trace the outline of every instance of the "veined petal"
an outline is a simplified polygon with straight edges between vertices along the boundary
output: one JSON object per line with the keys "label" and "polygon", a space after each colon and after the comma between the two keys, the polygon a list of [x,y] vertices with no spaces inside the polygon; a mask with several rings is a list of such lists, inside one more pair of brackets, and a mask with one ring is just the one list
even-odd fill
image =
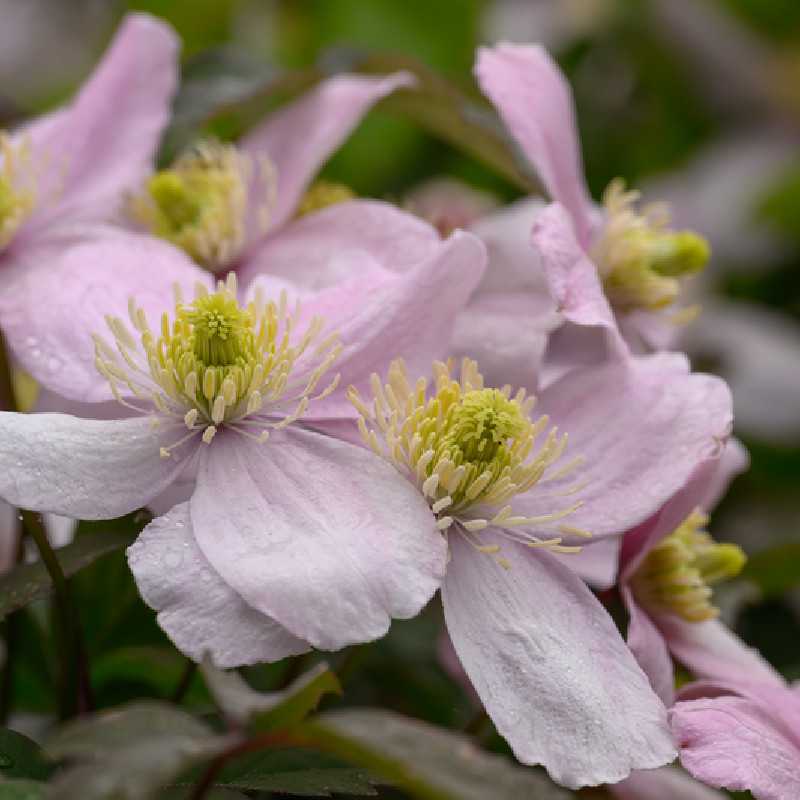
{"label": "veined petal", "polygon": [[623,536],[601,539],[596,542],[587,541],[580,552],[564,554],[552,553],[554,557],[596,590],[603,591],[609,589],[616,583],[619,565],[620,551]]}
{"label": "veined petal", "polygon": [[[356,385],[363,393],[368,391],[370,373],[383,373],[391,359],[404,357],[410,375],[428,375],[433,360],[448,355],[454,321],[482,276],[485,265],[485,248],[478,238],[466,232],[456,232],[438,248],[432,256],[408,272],[400,275],[387,274],[384,280],[376,269],[362,281],[353,278],[347,286],[335,287],[320,293],[304,305],[305,314],[321,314],[331,331],[337,331],[344,350],[334,366],[341,375],[341,386]],[[311,407],[308,419],[355,417],[356,411],[340,392]]]}
{"label": "veined petal", "polygon": [[545,389],[536,410],[549,415],[552,422],[570,438],[564,459],[581,458],[571,473],[548,482],[546,478],[526,494],[514,498],[515,513],[533,516],[549,514],[579,501],[583,503],[564,520],[570,525],[589,531],[595,538],[624,533],[648,519],[689,482],[697,466],[719,455],[732,426],[731,396],[724,382],[712,376],[690,373],[686,358],[676,354],[658,354],[574,371]]}
{"label": "veined petal", "polygon": [[581,243],[587,246],[591,231],[591,200],[585,183],[574,106],[570,87],[557,65],[543,48],[537,45],[517,45],[504,43],[492,48],[480,48],[475,68],[475,75],[482,90],[495,106],[527,158],[531,161],[552,199],[561,203],[570,212]]}
{"label": "veined petal", "polygon": [[675,751],[666,723],[666,713],[604,609],[579,578],[543,551],[533,551],[481,532],[481,544],[500,544],[511,567],[500,566],[491,556],[476,550],[461,534],[450,533],[451,558],[442,591],[446,623],[457,654],[500,734],[508,741],[518,759],[527,764],[543,764],[556,782],[571,787],[617,782],[633,770],[660,766],[673,760]]}
{"label": "veined petal", "polygon": [[97,402],[112,398],[107,381],[96,369],[93,333],[107,335],[106,314],[127,319],[129,298],[133,296],[146,311],[151,325],[157,325],[162,312],[171,309],[174,303],[173,286],[178,283],[189,298],[197,281],[211,287],[210,275],[192,263],[183,252],[160,239],[103,226],[91,226],[63,235],[51,235],[18,253],[13,264],[0,270],[0,323],[14,355],[22,367],[46,388],[72,400]]}
{"label": "veined petal", "polygon": [[146,505],[150,499],[165,489],[180,473],[193,450],[190,446],[182,448],[179,457],[165,459],[160,457],[160,448],[175,441],[181,435],[175,425],[154,427],[152,418],[144,417],[115,420],[86,420],[60,414],[24,414],[0,412],[0,498],[15,506],[36,511],[50,512],[79,519],[107,519],[119,517]]}
{"label": "veined petal", "polygon": [[376,261],[385,269],[395,272],[405,272],[433,255],[442,244],[437,231],[421,220],[385,202],[365,200],[353,200],[334,205],[291,222],[262,240],[247,257],[237,271],[240,279],[245,284],[260,275],[270,275],[287,280],[307,290],[320,290],[354,277],[361,262],[366,258]]}
{"label": "veined petal", "polygon": [[272,619],[247,605],[242,599],[213,569],[195,542],[188,503],[181,503],[148,525],[136,541],[127,551],[128,562],[143,598],[158,614],[156,619],[178,649],[198,662],[208,653],[218,667],[227,668],[263,662],[272,662],[308,651],[309,645],[293,636]]}
{"label": "veined petal", "polygon": [[162,132],[169,119],[171,102],[177,85],[179,41],[170,26],[148,14],[130,14],[125,18],[101,62],[69,106],[42,119],[39,131],[35,123],[24,129],[35,145],[37,159],[49,165],[42,188],[45,195],[57,192],[57,202],[34,217],[30,227],[65,214],[93,220],[108,220],[119,206],[125,190],[134,189],[150,170]]}
{"label": "veined petal", "polygon": [[648,677],[654,690],[668,708],[673,704],[675,694],[673,665],[667,645],[661,632],[648,615],[636,602],[631,591],[627,586],[623,586],[621,591],[623,600],[630,617],[627,638],[627,644],[642,669]]}
{"label": "veined petal", "polygon": [[722,696],[677,703],[670,713],[670,721],[681,748],[681,763],[695,777],[711,785],[736,791],[750,791],[760,800],[793,800],[800,795],[800,740],[782,725],[774,712],[746,698],[733,696]]}
{"label": "veined petal", "polygon": [[[241,142],[242,149],[256,157],[267,156],[276,168],[278,184],[275,206],[271,209],[270,226],[273,230],[282,226],[292,215],[304,191],[314,176],[334,150],[338,148],[375,103],[397,89],[411,85],[414,78],[408,73],[401,72],[382,78],[351,75],[340,75],[325,81],[292,103],[273,114],[262,124],[249,133]],[[261,207],[260,199],[252,191],[249,201],[253,207]]]}
{"label": "veined petal", "polygon": [[727,796],[697,781],[676,767],[664,767],[654,770],[635,771],[628,779],[607,788],[611,795],[619,800],[727,800]]}
{"label": "veined petal", "polygon": [[596,267],[578,241],[573,224],[564,206],[558,203],[553,203],[540,212],[533,223],[532,234],[533,245],[538,251],[546,280],[558,310],[566,320],[578,326],[598,327],[605,333],[613,355],[624,355],[629,352],[619,332],[613,312],[603,290]]}
{"label": "veined petal", "polygon": [[393,618],[410,618],[421,610],[439,586],[445,568],[446,544],[422,495],[389,465],[369,451],[307,430],[292,427],[273,434],[263,446],[225,430],[204,455],[190,509],[197,543],[214,569],[250,606],[275,619],[295,635],[321,649],[334,649],[384,636]]}

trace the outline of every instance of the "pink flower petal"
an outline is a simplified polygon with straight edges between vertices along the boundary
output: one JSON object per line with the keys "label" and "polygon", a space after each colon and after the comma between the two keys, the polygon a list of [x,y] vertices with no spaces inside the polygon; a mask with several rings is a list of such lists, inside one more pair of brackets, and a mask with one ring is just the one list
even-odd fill
{"label": "pink flower petal", "polygon": [[43,119],[38,130],[36,122],[26,129],[34,144],[38,162],[50,165],[39,193],[46,197],[57,191],[57,198],[52,206],[44,208],[31,223],[31,228],[66,214],[92,220],[109,219],[120,205],[124,190],[133,190],[151,169],[162,132],[169,119],[171,102],[177,85],[179,41],[170,26],[147,14],[131,14],[125,18],[101,62],[68,107]]}
{"label": "pink flower petal", "polygon": [[543,764],[556,782],[573,788],[622,780],[632,769],[657,767],[671,761],[676,753],[666,725],[666,712],[616,630],[614,623],[587,587],[572,572],[541,551],[534,551],[483,532],[480,543],[498,543],[511,568],[501,567],[491,556],[478,551],[461,535],[452,531],[449,537],[451,557],[442,591],[447,627],[460,660],[500,734],[508,741],[517,758],[525,764]]}
{"label": "pink flower petal", "polygon": [[648,614],[637,604],[629,587],[622,587],[622,598],[630,616],[627,639],[628,646],[648,678],[654,690],[668,708],[672,705],[675,697],[673,664],[664,637]]}
{"label": "pink flower petal", "polygon": [[158,326],[162,311],[172,310],[174,304],[173,285],[177,282],[189,298],[197,281],[210,285],[210,275],[192,263],[185,254],[162,240],[121,230],[96,226],[69,234],[51,235],[24,249],[11,268],[0,270],[0,322],[14,356],[27,371],[45,387],[66,397],[81,401],[102,401],[112,397],[107,382],[96,369],[92,333],[109,334],[105,319],[108,314],[128,320],[128,300],[132,295],[147,313],[151,326]]}
{"label": "pink flower petal", "polygon": [[757,650],[748,646],[717,619],[699,623],[690,623],[673,614],[661,613],[654,616],[654,621],[660,630],[675,658],[681,662],[698,678],[720,681],[738,681],[744,679],[783,686],[782,678]]}
{"label": "pink flower petal", "polygon": [[658,769],[637,771],[625,780],[607,788],[611,795],[619,800],[728,800],[727,796],[698,782],[681,770],[673,767],[663,767]]}
{"label": "pink flower petal", "polygon": [[[305,189],[332,152],[337,149],[376,102],[397,89],[411,85],[414,77],[403,72],[381,78],[351,75],[340,75],[325,81],[270,117],[241,140],[241,147],[257,158],[267,156],[277,169],[277,201],[270,218],[271,229],[279,228],[291,217]],[[255,191],[251,193],[250,202],[257,207],[263,201]]]}
{"label": "pink flower petal", "polygon": [[[353,384],[369,394],[369,377],[372,372],[384,373],[393,358],[404,357],[410,376],[429,375],[433,359],[447,356],[455,317],[464,306],[481,277],[485,266],[485,248],[473,234],[458,231],[438,247],[433,255],[405,274],[392,275],[373,268],[361,279],[355,278],[345,284],[324,291],[305,302],[304,311],[307,315],[319,314],[326,320],[328,330],[338,332],[344,350],[333,368],[341,375],[341,387]],[[326,400],[311,406],[308,421],[327,418],[354,417],[355,411],[341,391]]]}
{"label": "pink flower petal", "polygon": [[437,251],[441,243],[438,233],[425,222],[384,202],[354,200],[335,205],[293,221],[261,241],[245,260],[237,271],[241,282],[245,284],[260,275],[270,275],[282,278],[303,288],[317,290],[329,287],[352,277],[361,261],[366,258],[374,260],[387,270],[403,273],[428,258]]}
{"label": "pink flower petal", "polygon": [[127,552],[128,561],[143,599],[158,613],[157,620],[178,649],[198,662],[208,653],[216,665],[225,668],[265,662],[272,662],[308,651],[309,645],[293,636],[272,619],[247,605],[237,593],[213,570],[195,542],[188,503],[182,503],[148,525]]}
{"label": "pink flower petal", "polygon": [[681,763],[695,777],[711,785],[736,791],[750,790],[758,800],[794,800],[800,796],[800,740],[795,732],[794,736],[775,718],[775,713],[747,699],[733,696],[718,697],[677,703],[670,713],[670,722],[681,747]]}
{"label": "pink flower petal", "polygon": [[297,636],[322,649],[334,649],[384,636],[393,618],[410,618],[419,612],[437,589],[445,569],[446,543],[434,526],[434,518],[420,493],[391,466],[367,450],[292,426],[260,446],[229,431],[218,436],[204,455],[190,507],[197,543],[214,569],[252,607],[273,618]]}
{"label": "pink flower petal", "polygon": [[[526,494],[514,499],[515,513],[535,516],[553,513],[581,500],[583,505],[564,519],[567,524],[588,530],[597,538],[627,532],[650,517],[689,481],[698,465],[717,455],[730,431],[732,421],[730,393],[723,381],[709,375],[691,374],[685,357],[675,354],[656,354],[572,372],[542,392],[537,412],[549,414],[552,423],[569,436],[569,444],[562,460],[564,465],[579,455],[584,460],[563,478],[541,482]],[[583,487],[571,495],[562,495],[576,486]]]}
{"label": "pink flower petal", "polygon": [[541,46],[501,44],[493,48],[480,48],[474,72],[482,91],[494,104],[511,133],[535,168],[552,199],[562,204],[570,212],[583,247],[588,244],[591,231],[591,200],[585,183],[571,88],[556,64]]}
{"label": "pink flower petal", "polygon": [[160,448],[177,440],[182,432],[175,426],[152,427],[152,419],[145,417],[116,420],[85,420],[61,414],[20,414],[0,412],[0,498],[18,507],[39,511],[46,511],[79,519],[112,519],[141,508],[176,479],[193,449],[184,446],[179,457],[160,458]]}
{"label": "pink flower petal", "polygon": [[618,571],[622,536],[602,539],[595,542],[588,541],[579,553],[553,554],[555,558],[595,589],[602,591],[609,589],[616,583]]}
{"label": "pink flower petal", "polygon": [[576,238],[573,225],[564,207],[554,202],[537,216],[533,226],[532,240],[540,255],[543,270],[558,310],[566,320],[579,326],[599,327],[606,335],[612,354],[623,355],[629,352],[619,333],[613,312],[604,293],[596,268]]}

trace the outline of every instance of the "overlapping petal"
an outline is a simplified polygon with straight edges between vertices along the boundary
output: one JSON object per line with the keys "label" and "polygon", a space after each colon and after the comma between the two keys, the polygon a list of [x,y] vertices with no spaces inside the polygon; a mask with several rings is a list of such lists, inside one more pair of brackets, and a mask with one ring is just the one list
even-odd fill
{"label": "overlapping petal", "polygon": [[296,636],[322,649],[336,649],[383,636],[393,617],[408,618],[419,612],[439,586],[445,567],[446,543],[434,527],[434,518],[421,494],[390,466],[369,451],[310,431],[293,428],[274,434],[265,445],[258,445],[227,431],[216,439],[200,465],[197,487],[189,506],[197,544],[214,569],[249,605],[278,621]]}
{"label": "overlapping petal", "polygon": [[172,459],[160,458],[160,448],[178,440],[180,427],[165,425],[156,428],[148,417],[117,420],[86,420],[62,414],[20,414],[4,412],[0,414],[0,498],[15,506],[38,511],[45,511],[80,519],[109,519],[124,515],[141,507],[172,483],[182,470],[191,452],[191,448],[181,448]]}
{"label": "overlapping petal", "polygon": [[611,619],[580,578],[547,554],[482,535],[482,542],[500,544],[511,568],[504,568],[457,533],[450,534],[451,557],[442,591],[447,627],[460,660],[496,726],[523,764],[543,764],[556,782],[572,787],[619,781],[633,769],[658,767],[673,760],[676,752],[666,726],[666,712],[619,635]]}
{"label": "overlapping petal", "polygon": [[158,612],[158,622],[178,648],[194,660],[199,661],[208,653],[216,665],[224,668],[264,662],[271,662],[308,651],[309,645],[293,636],[272,619],[249,606],[212,568],[195,541],[188,503],[181,503],[148,525],[127,552],[128,561],[144,600]]}

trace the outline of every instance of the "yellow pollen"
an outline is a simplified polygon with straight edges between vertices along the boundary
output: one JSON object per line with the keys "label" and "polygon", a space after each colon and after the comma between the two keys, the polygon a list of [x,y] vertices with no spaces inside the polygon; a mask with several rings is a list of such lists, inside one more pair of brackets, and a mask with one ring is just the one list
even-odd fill
{"label": "yellow pollen", "polygon": [[95,334],[96,367],[106,377],[117,400],[141,413],[149,410],[130,404],[126,396],[151,403],[160,416],[168,416],[190,432],[179,441],[161,451],[163,455],[198,433],[207,445],[223,425],[257,441],[265,442],[270,430],[286,427],[304,414],[310,402],[328,395],[337,387],[338,374],[319,392],[319,383],[337,358],[341,348],[334,336],[321,337],[323,321],[315,316],[304,331],[297,330],[299,307],[289,313],[284,292],[278,302],[265,300],[259,291],[245,308],[238,303],[234,273],[212,293],[198,284],[192,304],[184,304],[176,287],[175,313],[162,315],[159,336],[150,328],[144,311],[131,300],[128,313],[135,333],[119,318],[106,318],[115,346]]}
{"label": "yellow pollen", "polygon": [[148,180],[144,192],[129,199],[128,212],[135,221],[159,237],[166,239],[184,250],[199,264],[213,272],[230,265],[241,253],[246,243],[249,187],[255,176],[265,184],[265,206],[257,211],[257,221],[264,226],[274,199],[275,174],[270,162],[265,159],[256,162],[233,145],[204,140],[178,158],[171,168],[156,173]]}
{"label": "yellow pollen", "polygon": [[349,187],[344,184],[322,180],[318,180],[309,187],[298,206],[296,216],[301,217],[339,203],[354,199],[356,195]]}
{"label": "yellow pollen", "polygon": [[660,542],[649,554],[634,576],[632,584],[637,597],[643,604],[671,611],[689,622],[698,622],[714,618],[720,612],[711,602],[712,594],[711,585],[739,574],[747,559],[741,548],[733,544],[718,544],[703,528],[708,524],[708,517],[696,509],[675,531]]}
{"label": "yellow pollen", "polygon": [[[552,427],[537,448],[537,439],[548,427],[548,417],[529,418],[536,400],[522,389],[512,396],[511,387],[485,388],[475,361],[464,359],[459,380],[452,379],[450,364],[434,363],[435,384],[430,394],[427,380],[421,377],[413,386],[409,383],[404,364],[399,360],[392,362],[384,385],[376,374],[372,376],[373,400],[368,404],[353,386],[348,391],[348,397],[359,413],[359,427],[363,440],[379,455],[394,463],[422,491],[437,519],[437,527],[444,531],[457,521],[460,531],[483,552],[496,552],[496,548],[478,544],[478,533],[490,527],[503,531],[507,538],[531,546],[571,553],[575,548],[561,545],[562,534],[589,536],[585,530],[557,524],[580,506],[579,502],[537,517],[514,515],[511,502],[515,496],[532,490],[537,484],[554,478],[550,470],[563,454],[568,439]],[[554,476],[562,477],[581,462],[577,458]],[[556,535],[538,536],[538,531],[548,528]]]}
{"label": "yellow pollen", "polygon": [[701,236],[689,231],[675,231],[670,228],[670,213],[666,204],[653,204],[643,207],[641,214],[634,208],[639,198],[638,192],[625,190],[624,181],[617,179],[610,183],[603,197],[606,214],[606,222],[601,234],[591,249],[591,255],[603,281],[605,291],[612,305],[621,310],[647,309],[657,310],[673,304],[680,292],[680,279],[703,270],[709,259],[710,251],[707,243]]}
{"label": "yellow pollen", "polygon": [[11,138],[0,130],[0,250],[9,244],[20,227],[30,215],[36,206],[36,176],[32,166],[29,142],[24,140],[18,145],[13,144]]}

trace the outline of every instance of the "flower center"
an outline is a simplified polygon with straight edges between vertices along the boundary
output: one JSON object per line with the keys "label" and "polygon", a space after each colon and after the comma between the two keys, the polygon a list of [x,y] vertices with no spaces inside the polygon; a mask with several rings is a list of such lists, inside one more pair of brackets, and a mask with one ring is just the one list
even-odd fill
{"label": "flower center", "polygon": [[9,136],[0,130],[0,250],[7,246],[25,220],[30,216],[36,205],[35,174],[32,168],[29,144],[25,142],[14,147]]}
{"label": "flower center", "polygon": [[[156,235],[180,247],[198,263],[211,271],[216,271],[231,264],[242,253],[246,240],[248,190],[255,171],[253,160],[234,146],[205,140],[180,156],[171,168],[158,172],[149,179],[142,194],[129,198],[128,213],[138,223]],[[258,163],[258,178],[266,183],[267,206],[274,191],[274,171],[270,163],[265,160]],[[265,219],[268,211],[267,207],[261,209],[261,216]]]}
{"label": "flower center", "polygon": [[[580,502],[538,518],[514,515],[510,502],[514,496],[529,491],[538,484],[563,477],[580,462],[577,458],[553,475],[548,472],[566,448],[567,438],[552,427],[537,450],[536,440],[549,424],[547,416],[529,419],[536,400],[521,388],[512,398],[510,386],[501,389],[485,388],[476,363],[465,358],[459,382],[451,378],[449,365],[434,363],[435,390],[429,397],[427,381],[421,377],[412,388],[401,360],[392,363],[384,386],[377,375],[372,375],[373,402],[370,408],[352,386],[347,395],[360,414],[359,426],[363,440],[377,453],[391,461],[419,487],[437,517],[437,526],[444,531],[456,521],[468,536],[491,526],[498,528],[550,529],[546,538],[529,531],[517,530],[510,538],[528,545],[569,552],[579,549],[560,545],[564,533],[588,537],[589,533],[559,522],[579,507]],[[498,548],[477,546],[494,553]]]}
{"label": "flower center", "polygon": [[670,305],[677,299],[680,291],[680,279],[703,270],[709,259],[710,251],[707,243],[701,236],[689,231],[675,231],[669,228],[670,216],[668,208],[663,204],[648,205],[639,214],[634,207],[639,197],[638,192],[626,192],[624,182],[615,179],[607,188],[603,200],[606,212],[606,225],[591,250],[591,255],[600,273],[606,293],[612,305],[622,310],[646,309],[657,310]]}
{"label": "flower center", "polygon": [[319,394],[311,396],[341,350],[335,335],[320,339],[323,321],[315,316],[303,334],[296,333],[299,308],[288,314],[285,292],[278,302],[264,300],[259,292],[245,308],[239,304],[234,273],[211,294],[199,284],[192,304],[184,304],[177,288],[173,318],[163,313],[159,337],[150,329],[144,311],[131,301],[129,305],[130,321],[139,335],[138,340],[121,318],[106,318],[115,341],[113,348],[100,335],[95,335],[97,369],[106,377],[117,400],[141,413],[148,411],[129,403],[123,394],[151,402],[160,414],[182,420],[191,433],[161,453],[167,458],[173,448],[199,431],[207,444],[211,442],[219,426],[224,424],[242,434],[265,442],[270,429],[280,429],[302,417],[310,402],[332,393],[338,384],[338,374]]}
{"label": "flower center", "polygon": [[318,180],[311,185],[302,198],[298,206],[296,216],[300,217],[355,198],[357,194],[344,184],[322,180]]}
{"label": "flower center", "polygon": [[738,546],[729,543],[719,544],[703,529],[708,523],[708,517],[696,510],[671,534],[661,541],[649,554],[634,576],[632,584],[641,603],[670,611],[690,622],[699,622],[716,617],[720,611],[711,604],[712,591],[710,585],[738,575],[746,561],[746,556]]}

